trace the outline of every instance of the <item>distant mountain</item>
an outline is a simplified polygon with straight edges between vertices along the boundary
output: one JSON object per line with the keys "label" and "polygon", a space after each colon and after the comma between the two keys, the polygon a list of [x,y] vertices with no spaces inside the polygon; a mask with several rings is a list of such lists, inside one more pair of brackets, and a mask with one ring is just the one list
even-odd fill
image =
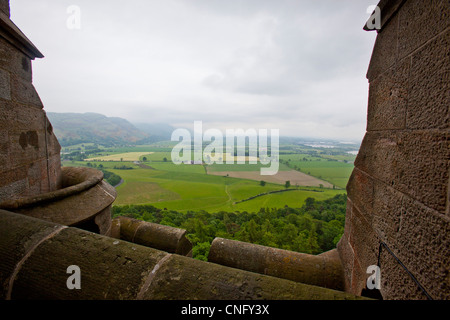
{"label": "distant mountain", "polygon": [[166,141],[171,140],[171,136],[175,128],[167,124],[159,123],[150,124],[148,123],[132,123],[135,127],[149,135],[154,141],[151,142],[164,141]]}
{"label": "distant mountain", "polygon": [[[151,132],[152,125],[146,125],[149,127],[145,131],[138,128],[125,119],[116,117],[108,117],[104,115],[95,113],[54,113],[50,112],[46,114],[52,124],[55,134],[62,146],[67,146],[82,143],[95,143],[107,146],[124,145],[156,142],[162,140],[170,140],[170,134],[168,139],[167,138],[167,128],[161,127],[161,125],[155,125],[155,129]],[[160,133],[158,127],[164,128]]]}

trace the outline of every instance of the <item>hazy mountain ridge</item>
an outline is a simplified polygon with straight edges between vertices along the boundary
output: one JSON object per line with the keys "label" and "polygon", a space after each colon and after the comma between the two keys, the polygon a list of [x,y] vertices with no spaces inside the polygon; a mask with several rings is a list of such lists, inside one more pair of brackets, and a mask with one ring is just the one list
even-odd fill
{"label": "hazy mountain ridge", "polygon": [[67,146],[82,143],[96,143],[104,145],[123,145],[147,143],[155,142],[165,140],[170,140],[169,125],[151,124],[140,125],[140,129],[126,119],[115,117],[108,117],[104,115],[96,113],[57,113],[49,112],[47,115],[54,129],[55,134],[62,146]]}
{"label": "hazy mountain ridge", "polygon": [[[62,146],[68,146],[83,143],[95,143],[106,146],[134,145],[151,143],[171,140],[171,136],[175,128],[167,124],[159,123],[132,123],[124,118],[116,117],[110,117],[97,113],[58,113],[48,112],[47,115],[54,129],[55,134]],[[331,148],[330,151],[336,148],[343,150],[359,150],[359,143],[355,142],[341,142],[334,140],[315,138],[286,137],[280,136],[280,145],[306,145],[304,146]]]}

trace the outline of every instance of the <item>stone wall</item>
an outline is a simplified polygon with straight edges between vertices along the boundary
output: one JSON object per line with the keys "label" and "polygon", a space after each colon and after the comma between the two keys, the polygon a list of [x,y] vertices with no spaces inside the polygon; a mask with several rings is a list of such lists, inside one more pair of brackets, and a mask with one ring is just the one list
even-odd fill
{"label": "stone wall", "polygon": [[0,0],[0,12],[3,13],[9,17],[10,15],[10,13],[9,0]]}
{"label": "stone wall", "polygon": [[[173,254],[121,240],[13,213],[0,210],[0,289],[0,299],[25,300],[172,300],[310,300],[351,300],[362,298],[344,292],[296,282],[197,260],[177,254]],[[70,290],[67,285],[68,278],[67,269],[73,265],[79,266],[81,290]]]}
{"label": "stone wall", "polygon": [[[369,82],[369,94],[367,124],[367,131],[355,163],[355,167],[347,187],[348,199],[345,233],[337,247],[344,265],[347,291],[360,295],[369,276],[366,272],[368,266],[377,264],[380,258],[381,282],[380,291],[384,299],[427,299],[427,294],[434,299],[450,299],[450,258],[449,167],[450,157],[449,134],[450,56],[450,31],[449,0],[429,1],[416,0],[400,1],[380,1],[383,26],[378,33],[367,75]],[[395,257],[406,267],[407,271],[398,263]]]}
{"label": "stone wall", "polygon": [[1,0],[0,5],[0,119],[2,124],[0,131],[0,182],[0,202],[52,191],[60,188],[60,146],[53,132],[52,127],[45,114],[42,103],[32,83],[32,59],[43,56],[9,19],[9,2]]}
{"label": "stone wall", "polygon": [[110,236],[119,239],[171,253],[192,257],[192,244],[188,239],[186,230],[178,228],[152,223],[126,217],[120,216],[112,220],[112,231]]}
{"label": "stone wall", "polygon": [[221,265],[290,280],[293,281],[336,290],[341,291],[344,289],[343,282],[343,268],[338,254],[336,249],[317,255],[312,255],[238,241],[221,238],[215,238],[211,245],[208,257],[208,261]]}
{"label": "stone wall", "polygon": [[[0,298],[15,299],[38,298],[61,299],[348,299],[362,294],[367,282],[367,267],[379,264],[381,271],[381,295],[386,299],[442,299],[450,299],[450,254],[449,169],[450,155],[449,134],[450,52],[449,0],[424,1],[414,0],[382,0],[379,5],[382,10],[382,28],[378,34],[368,72],[369,98],[367,131],[347,188],[348,198],[345,232],[337,247],[344,273],[344,288],[350,294],[270,276],[200,261],[66,226],[89,222],[93,216],[99,232],[108,235],[110,231],[110,206],[116,193],[101,181],[83,192],[85,197],[73,194],[56,203],[39,202],[37,218],[29,217],[34,211],[27,209],[21,215],[0,210],[0,284]],[[60,147],[46,116],[41,101],[32,84],[31,60],[42,55],[10,21],[8,1],[0,0],[0,167],[0,203],[8,202],[13,210],[23,199],[36,200],[33,196],[49,193],[55,198],[88,182],[89,178],[64,190],[59,154]],[[83,271],[84,287],[82,292],[67,290],[65,268],[77,261]],[[78,221],[58,223],[56,213],[67,212],[71,218],[73,209]],[[99,203],[98,208],[85,212],[89,206]],[[80,212],[76,212],[68,203],[76,203]]]}
{"label": "stone wall", "polygon": [[41,100],[32,83],[32,60],[44,57],[41,53],[9,18],[9,1],[0,0],[0,121],[2,125],[0,131],[0,208],[63,225],[76,227],[106,235],[111,233],[111,206],[117,195],[115,189],[104,181],[102,172],[86,168],[61,168],[60,153],[60,146],[53,132],[53,128],[46,115]]}

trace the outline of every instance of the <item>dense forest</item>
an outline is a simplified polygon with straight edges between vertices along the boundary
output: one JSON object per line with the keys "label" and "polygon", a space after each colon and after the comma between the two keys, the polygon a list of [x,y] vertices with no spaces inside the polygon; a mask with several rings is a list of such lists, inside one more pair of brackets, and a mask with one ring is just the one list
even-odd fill
{"label": "dense forest", "polygon": [[344,230],[347,195],[343,194],[324,201],[317,201],[313,198],[307,198],[304,205],[300,208],[294,208],[286,207],[279,209],[262,208],[259,212],[252,213],[246,212],[225,212],[209,213],[204,211],[196,212],[179,212],[171,210],[162,210],[149,205],[130,205],[113,207],[113,217],[120,216],[125,216],[150,222],[181,228],[187,230],[187,236],[193,245],[193,257],[202,260],[207,260],[210,244],[215,237],[219,237],[269,246],[289,250],[312,254],[318,254],[335,248]]}

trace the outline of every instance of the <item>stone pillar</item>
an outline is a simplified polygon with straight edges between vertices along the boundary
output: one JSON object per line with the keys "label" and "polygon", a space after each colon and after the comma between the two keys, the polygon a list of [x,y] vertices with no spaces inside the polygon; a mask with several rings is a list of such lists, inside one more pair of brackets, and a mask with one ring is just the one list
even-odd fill
{"label": "stone pillar", "polygon": [[2,0],[0,5],[0,120],[2,124],[0,131],[0,174],[2,178],[0,182],[0,202],[34,195],[55,190],[61,186],[60,159],[60,146],[54,134],[53,129],[43,109],[42,103],[32,83],[32,59],[44,57],[13,23],[9,18],[9,2]]}
{"label": "stone pillar", "polygon": [[[450,253],[449,171],[450,155],[449,131],[450,79],[450,6],[449,1],[383,0],[380,4],[382,19],[382,27],[378,34],[367,74],[369,82],[369,97],[367,131],[355,163],[355,168],[347,186],[348,200],[345,231],[338,248],[344,266],[347,291],[358,294],[365,288],[368,276],[367,268],[380,262],[381,274],[381,293],[384,299],[426,299],[428,295],[435,299],[450,299],[450,284],[448,280],[450,269]],[[399,264],[398,259],[405,266],[407,271]],[[384,243],[391,251],[384,249]]]}

